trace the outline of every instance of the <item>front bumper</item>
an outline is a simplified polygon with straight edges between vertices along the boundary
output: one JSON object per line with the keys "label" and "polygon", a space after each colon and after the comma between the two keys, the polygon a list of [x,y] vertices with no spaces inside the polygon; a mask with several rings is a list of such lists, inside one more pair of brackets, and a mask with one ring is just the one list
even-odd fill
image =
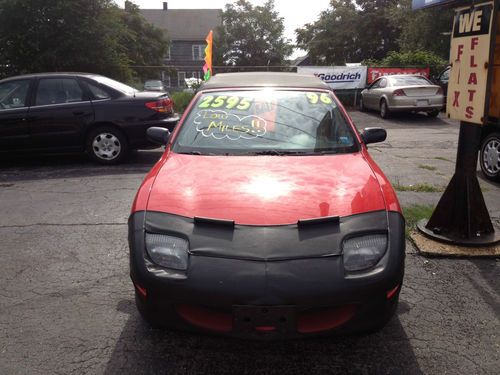
{"label": "front bumper", "polygon": [[[144,229],[151,230],[151,224],[145,211],[133,213],[129,221],[130,267],[131,277],[135,285],[143,291],[142,302],[161,317],[165,311],[170,311],[183,327],[241,337],[279,336],[292,337],[329,332],[336,327],[348,331],[369,326],[375,320],[380,319],[397,297],[403,279],[405,247],[404,232],[404,220],[399,212],[377,212],[355,216],[370,216],[370,220],[366,221],[371,228],[358,228],[362,232],[381,229],[375,227],[377,222],[388,228],[389,240],[387,252],[375,267],[365,272],[348,274],[344,271],[342,255],[322,256],[318,254],[310,258],[281,259],[267,260],[222,257],[207,251],[202,254],[190,254],[188,273],[174,274],[164,271],[151,264],[144,249]],[[344,236],[353,233],[353,221],[346,220],[344,227],[341,218],[340,229],[334,234],[339,244]],[[312,239],[302,237],[301,241],[307,241]],[[255,241],[266,241],[262,238]]]}

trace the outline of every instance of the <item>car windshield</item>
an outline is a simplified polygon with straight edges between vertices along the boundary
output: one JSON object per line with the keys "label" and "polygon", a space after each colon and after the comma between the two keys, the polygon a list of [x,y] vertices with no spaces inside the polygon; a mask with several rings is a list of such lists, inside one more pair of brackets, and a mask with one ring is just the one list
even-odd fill
{"label": "car windshield", "polygon": [[291,155],[357,152],[359,148],[353,129],[342,114],[333,96],[325,91],[308,91],[258,90],[253,91],[235,91],[203,93],[194,104],[173,144],[173,151],[180,153],[226,155],[224,154],[239,155],[255,154],[268,155]]}
{"label": "car windshield", "polygon": [[428,85],[433,84],[424,77],[420,76],[407,76],[405,77],[391,77],[391,82],[393,86],[413,86]]}
{"label": "car windshield", "polygon": [[102,84],[112,88],[126,94],[130,95],[134,94],[137,90],[129,86],[122,83],[106,77],[102,76],[92,76],[93,79],[98,82]]}

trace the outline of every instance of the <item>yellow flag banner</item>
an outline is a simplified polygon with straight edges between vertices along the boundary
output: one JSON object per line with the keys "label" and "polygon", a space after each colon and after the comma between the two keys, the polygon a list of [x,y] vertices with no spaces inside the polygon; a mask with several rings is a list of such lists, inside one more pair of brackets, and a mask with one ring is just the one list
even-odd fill
{"label": "yellow flag banner", "polygon": [[207,45],[205,49],[205,64],[203,68],[204,75],[204,79],[205,81],[209,80],[212,75],[212,55],[213,35],[213,31],[211,30],[208,34],[206,38]]}

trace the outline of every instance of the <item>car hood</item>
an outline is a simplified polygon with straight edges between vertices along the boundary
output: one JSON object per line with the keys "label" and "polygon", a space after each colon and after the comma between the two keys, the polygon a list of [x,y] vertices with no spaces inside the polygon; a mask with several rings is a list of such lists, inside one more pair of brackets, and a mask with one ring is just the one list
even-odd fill
{"label": "car hood", "polygon": [[308,156],[210,156],[177,154],[171,152],[160,169],[152,186],[147,206],[148,211],[164,212],[189,217],[202,217],[233,221],[237,224],[248,225],[283,225],[297,223],[298,220],[311,219],[329,216],[344,216],[385,209],[385,203],[380,186],[370,166],[361,153],[334,155]]}

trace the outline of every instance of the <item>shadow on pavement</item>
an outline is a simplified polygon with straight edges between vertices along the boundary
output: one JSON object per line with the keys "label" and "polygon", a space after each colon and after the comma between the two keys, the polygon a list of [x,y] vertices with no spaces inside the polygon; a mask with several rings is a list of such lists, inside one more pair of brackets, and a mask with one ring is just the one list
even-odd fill
{"label": "shadow on pavement", "polygon": [[[398,318],[394,318],[384,330],[375,334],[362,336],[350,336],[278,342],[260,342],[231,339],[152,329],[138,316],[133,301],[124,300],[119,303],[118,309],[130,315],[116,344],[104,374],[297,374],[391,374],[422,374],[405,332]],[[404,315],[406,308],[403,302],[397,312]]]}
{"label": "shadow on pavement", "polygon": [[163,153],[163,149],[157,149],[153,150],[148,150],[134,151],[124,163],[118,165],[106,166],[100,165],[93,162],[83,154],[31,155],[0,156],[0,182],[7,182],[45,179],[84,177],[113,175],[130,174],[146,174],[153,165],[159,160]]}

